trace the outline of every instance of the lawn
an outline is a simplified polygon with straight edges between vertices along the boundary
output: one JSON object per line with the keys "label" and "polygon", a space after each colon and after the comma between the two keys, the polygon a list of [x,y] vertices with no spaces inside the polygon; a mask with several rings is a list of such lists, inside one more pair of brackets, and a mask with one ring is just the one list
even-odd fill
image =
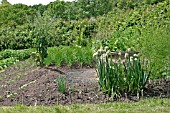
{"label": "lawn", "polygon": [[12,107],[0,107],[0,112],[3,113],[90,113],[88,112],[97,113],[136,113],[169,113],[170,111],[170,99],[157,99],[152,98],[148,99],[145,99],[138,102],[126,103],[128,102],[115,102],[111,103],[93,104],[76,104],[65,106],[60,105],[56,106],[28,106],[30,107],[26,106],[19,105]]}

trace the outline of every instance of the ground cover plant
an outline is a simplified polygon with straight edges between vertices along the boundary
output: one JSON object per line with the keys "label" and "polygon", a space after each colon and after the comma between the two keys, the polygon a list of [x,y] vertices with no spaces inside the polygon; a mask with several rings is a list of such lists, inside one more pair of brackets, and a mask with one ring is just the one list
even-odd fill
{"label": "ground cover plant", "polygon": [[2,70],[2,69],[12,65],[19,61],[27,59],[31,57],[32,53],[34,50],[35,49],[27,49],[25,50],[5,50],[0,52],[0,70]]}

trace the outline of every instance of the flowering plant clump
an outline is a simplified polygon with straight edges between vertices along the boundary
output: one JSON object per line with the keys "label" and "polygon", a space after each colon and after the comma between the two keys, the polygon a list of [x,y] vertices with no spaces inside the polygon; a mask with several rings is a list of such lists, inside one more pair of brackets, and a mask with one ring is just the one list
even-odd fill
{"label": "flowering plant clump", "polygon": [[[114,97],[120,97],[122,93],[136,93],[139,98],[139,92],[143,91],[143,89],[150,75],[150,70],[149,72],[150,67],[148,62],[141,60],[138,54],[133,54],[133,52],[131,52],[129,48],[124,54],[121,52],[115,53],[108,50],[104,50],[100,49],[92,56],[96,57],[97,61],[97,71],[99,79],[99,82],[98,80],[99,85],[103,90],[103,91],[107,93],[111,96],[111,95]],[[114,59],[117,58],[114,56],[118,56],[118,59]],[[123,57],[121,56],[124,55]]]}

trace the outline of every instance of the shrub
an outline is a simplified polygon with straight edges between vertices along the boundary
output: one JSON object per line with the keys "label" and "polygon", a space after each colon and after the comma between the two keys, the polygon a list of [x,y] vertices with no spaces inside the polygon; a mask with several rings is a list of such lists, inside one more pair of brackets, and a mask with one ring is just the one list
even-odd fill
{"label": "shrub", "polygon": [[153,64],[153,73],[151,77],[154,78],[169,77],[170,75],[170,48],[169,50],[170,46],[170,27],[167,25],[163,26],[153,27],[148,27],[144,30],[143,31],[140,38],[139,42],[137,42],[141,45],[138,48],[138,49],[142,54],[146,56],[149,61],[150,59],[152,66]]}

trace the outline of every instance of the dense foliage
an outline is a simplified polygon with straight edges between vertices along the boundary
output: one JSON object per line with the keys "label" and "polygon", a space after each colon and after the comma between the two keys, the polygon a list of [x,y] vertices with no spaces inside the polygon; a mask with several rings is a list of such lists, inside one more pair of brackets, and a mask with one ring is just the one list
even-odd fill
{"label": "dense foliage", "polygon": [[[91,0],[93,1],[80,0],[77,2],[66,2],[57,0],[45,6],[40,4],[33,6],[27,6],[22,4],[18,4],[12,5],[7,2],[3,2],[0,5],[0,50],[9,49],[22,49],[34,47],[36,46],[36,36],[40,25],[44,24],[51,27],[43,27],[49,30],[47,33],[49,40],[49,46],[68,45],[73,45],[77,44],[86,46],[91,39],[96,37],[98,39],[111,38],[115,41],[111,41],[113,44],[116,40],[112,38],[119,38],[124,41],[126,46],[131,46],[131,43],[126,42],[123,40],[127,40],[131,37],[134,37],[134,33],[139,32],[140,34],[141,30],[139,29],[147,27],[145,25],[154,25],[158,24],[163,20],[168,22],[169,16],[169,1],[167,0],[140,0],[140,2],[137,0],[130,0],[126,1],[122,0]],[[160,3],[160,1],[165,1]]]}
{"label": "dense foliage", "polygon": [[162,76],[167,77],[169,76],[169,67],[170,61],[168,56],[170,56],[169,49],[170,41],[169,41],[170,21],[170,4],[169,0],[80,0],[72,2],[66,2],[58,0],[52,2],[47,5],[42,5],[42,4],[31,6],[20,4],[11,5],[7,0],[2,0],[2,4],[0,4],[0,51],[7,49],[24,49],[37,47],[37,37],[40,37],[39,31],[42,30],[46,32],[42,35],[47,37],[48,42],[47,47],[66,45],[67,46],[87,46],[93,49],[94,51],[100,48],[100,46],[108,46],[110,50],[115,51],[126,51],[128,47],[140,52],[150,60],[154,66],[154,69],[152,75],[154,77],[158,77]]}

